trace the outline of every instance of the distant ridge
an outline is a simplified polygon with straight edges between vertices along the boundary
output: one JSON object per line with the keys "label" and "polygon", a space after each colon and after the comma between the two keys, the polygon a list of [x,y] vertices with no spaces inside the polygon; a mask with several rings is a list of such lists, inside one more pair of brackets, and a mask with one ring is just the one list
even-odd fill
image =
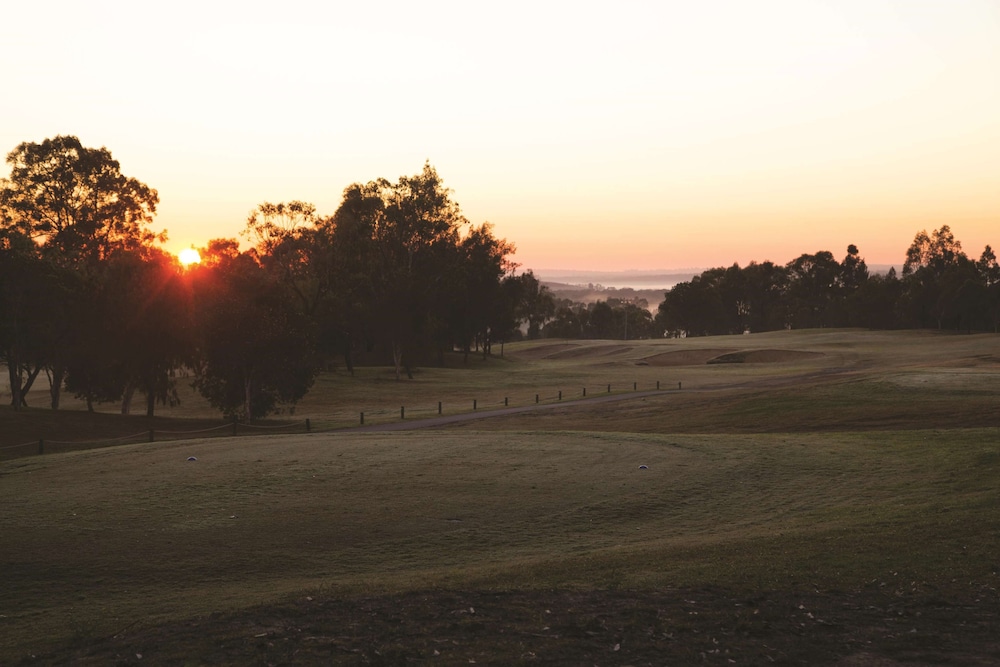
{"label": "distant ridge", "polygon": [[[706,268],[692,268],[649,270],[602,271],[575,269],[543,269],[533,269],[534,274],[541,282],[558,284],[562,287],[576,286],[580,287],[631,288],[636,290],[669,289],[678,283],[687,281],[709,269]],[[870,274],[885,274],[894,265],[884,264],[868,264]],[[897,272],[901,271],[901,266],[896,268]]]}
{"label": "distant ridge", "polygon": [[535,276],[543,282],[560,283],[565,285],[586,286],[590,285],[607,287],[643,289],[667,289],[680,282],[688,281],[706,269],[697,268],[680,269],[646,270],[606,271],[560,269],[533,269]]}

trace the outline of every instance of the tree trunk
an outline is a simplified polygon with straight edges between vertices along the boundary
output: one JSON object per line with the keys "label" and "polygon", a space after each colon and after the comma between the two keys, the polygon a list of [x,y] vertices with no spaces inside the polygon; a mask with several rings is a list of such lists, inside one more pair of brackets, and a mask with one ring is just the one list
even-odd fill
{"label": "tree trunk", "polygon": [[65,375],[65,369],[62,365],[53,366],[49,377],[50,383],[49,393],[50,391],[50,405],[52,410],[58,410],[60,405],[61,391]]}
{"label": "tree trunk", "polygon": [[22,407],[27,407],[26,395],[30,390],[39,374],[42,369],[42,366],[37,366],[33,371],[29,371],[27,378],[21,389],[21,403]]}
{"label": "tree trunk", "polygon": [[246,373],[244,381],[244,411],[246,423],[250,424],[252,420],[251,404],[252,394],[252,386],[251,373]]}
{"label": "tree trunk", "polygon": [[396,379],[397,381],[401,380],[402,345],[395,340],[393,340],[391,345]]}
{"label": "tree trunk", "polygon": [[7,355],[8,368],[10,387],[12,395],[11,404],[15,411],[21,410],[23,398],[21,391],[21,384],[20,367],[16,353],[13,349],[9,349]]}
{"label": "tree trunk", "polygon": [[344,347],[343,351],[345,364],[351,376],[354,377],[354,370],[352,356],[352,341],[349,333],[345,337]]}
{"label": "tree trunk", "polygon": [[128,382],[124,390],[121,407],[121,414],[126,415],[130,414],[131,404],[135,390],[135,384],[132,382]]}

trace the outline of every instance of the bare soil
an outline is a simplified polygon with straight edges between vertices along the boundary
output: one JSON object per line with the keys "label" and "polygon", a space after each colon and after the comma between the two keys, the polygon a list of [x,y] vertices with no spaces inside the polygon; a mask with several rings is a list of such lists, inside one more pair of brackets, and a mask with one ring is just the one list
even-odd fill
{"label": "bare soil", "polygon": [[666,664],[751,665],[1000,665],[1000,601],[993,586],[974,587],[957,596],[934,590],[913,591],[907,583],[872,582],[866,589],[850,592],[789,591],[737,592],[711,587],[646,591],[610,590],[572,591],[432,591],[351,599],[315,595],[230,615],[218,614],[171,625],[147,628],[128,627],[103,641],[23,660],[20,664],[155,665],[189,664],[194,655],[199,664],[230,665],[423,665],[662,665]]}

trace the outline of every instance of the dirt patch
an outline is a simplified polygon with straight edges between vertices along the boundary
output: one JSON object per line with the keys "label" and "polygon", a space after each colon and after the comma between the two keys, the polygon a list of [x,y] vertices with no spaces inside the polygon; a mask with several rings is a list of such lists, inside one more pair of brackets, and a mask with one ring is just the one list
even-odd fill
{"label": "dirt patch", "polygon": [[730,352],[711,359],[706,363],[713,364],[736,363],[779,363],[805,360],[824,356],[823,353],[789,350],[767,349],[763,350],[751,350]]}
{"label": "dirt patch", "polygon": [[625,345],[599,345],[597,346],[579,346],[573,349],[556,352],[545,357],[549,359],[562,359],[603,356],[631,351],[634,347]]}
{"label": "dirt patch", "polygon": [[950,364],[945,365],[958,368],[988,368],[993,369],[1000,365],[1000,356],[995,355],[983,354],[960,358],[955,360]]}
{"label": "dirt patch", "polygon": [[648,357],[644,359],[650,366],[678,366],[701,365],[706,364],[712,359],[724,354],[734,352],[732,349],[695,349],[693,350],[678,350],[659,354]]}
{"label": "dirt patch", "polygon": [[157,627],[127,628],[112,638],[27,660],[21,664],[182,664],[194,657],[202,664],[403,665],[427,663],[445,665],[500,664],[591,665],[733,664],[866,665],[998,664],[1000,660],[1000,602],[991,590],[967,591],[954,597],[936,591],[914,595],[874,586],[854,592],[786,591],[737,592],[709,587],[674,588],[651,591],[605,590],[579,591],[431,591],[355,599],[313,596],[230,615],[220,614]]}

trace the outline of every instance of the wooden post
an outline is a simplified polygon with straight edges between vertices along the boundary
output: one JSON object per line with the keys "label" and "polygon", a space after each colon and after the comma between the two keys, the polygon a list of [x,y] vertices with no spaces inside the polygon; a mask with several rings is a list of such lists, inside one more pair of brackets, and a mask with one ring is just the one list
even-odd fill
{"label": "wooden post", "polygon": [[39,450],[38,451],[39,455],[45,454],[44,453],[44,440],[40,438],[38,442],[39,446]]}
{"label": "wooden post", "polygon": [[611,385],[609,383],[607,386],[607,393],[610,393],[611,389]]}
{"label": "wooden post", "polygon": [[504,402],[505,407],[509,406],[508,405],[508,397],[505,397]]}
{"label": "wooden post", "polygon": [[311,433],[311,423],[309,418],[306,418],[305,423],[307,433]]}
{"label": "wooden post", "polygon": [[235,417],[233,420],[233,431],[232,435],[235,436],[237,435],[238,423],[237,419]]}
{"label": "wooden post", "polygon": [[405,419],[405,406],[401,406],[400,411],[400,418],[401,420]]}
{"label": "wooden post", "polygon": [[149,429],[148,436],[148,442],[152,443],[153,441],[154,443],[154,431],[153,429]]}
{"label": "wooden post", "polygon": [[476,411],[477,409],[477,399],[473,399],[473,410]]}
{"label": "wooden post", "polygon": [[633,385],[633,391],[637,390],[637,382],[634,382]]}
{"label": "wooden post", "polygon": [[678,390],[682,389],[681,388],[681,384],[682,384],[679,380],[678,385]]}
{"label": "wooden post", "polygon": [[656,385],[656,389],[659,390],[660,388],[660,382],[661,381],[657,380]]}
{"label": "wooden post", "polygon": [[360,424],[363,425],[364,425],[364,414],[363,410],[360,414]]}
{"label": "wooden post", "polygon": [[561,402],[562,396],[562,392],[563,391],[559,390],[558,395],[558,400],[560,400]]}
{"label": "wooden post", "polygon": [[442,413],[442,402],[439,401],[438,404],[438,414],[441,415]]}

